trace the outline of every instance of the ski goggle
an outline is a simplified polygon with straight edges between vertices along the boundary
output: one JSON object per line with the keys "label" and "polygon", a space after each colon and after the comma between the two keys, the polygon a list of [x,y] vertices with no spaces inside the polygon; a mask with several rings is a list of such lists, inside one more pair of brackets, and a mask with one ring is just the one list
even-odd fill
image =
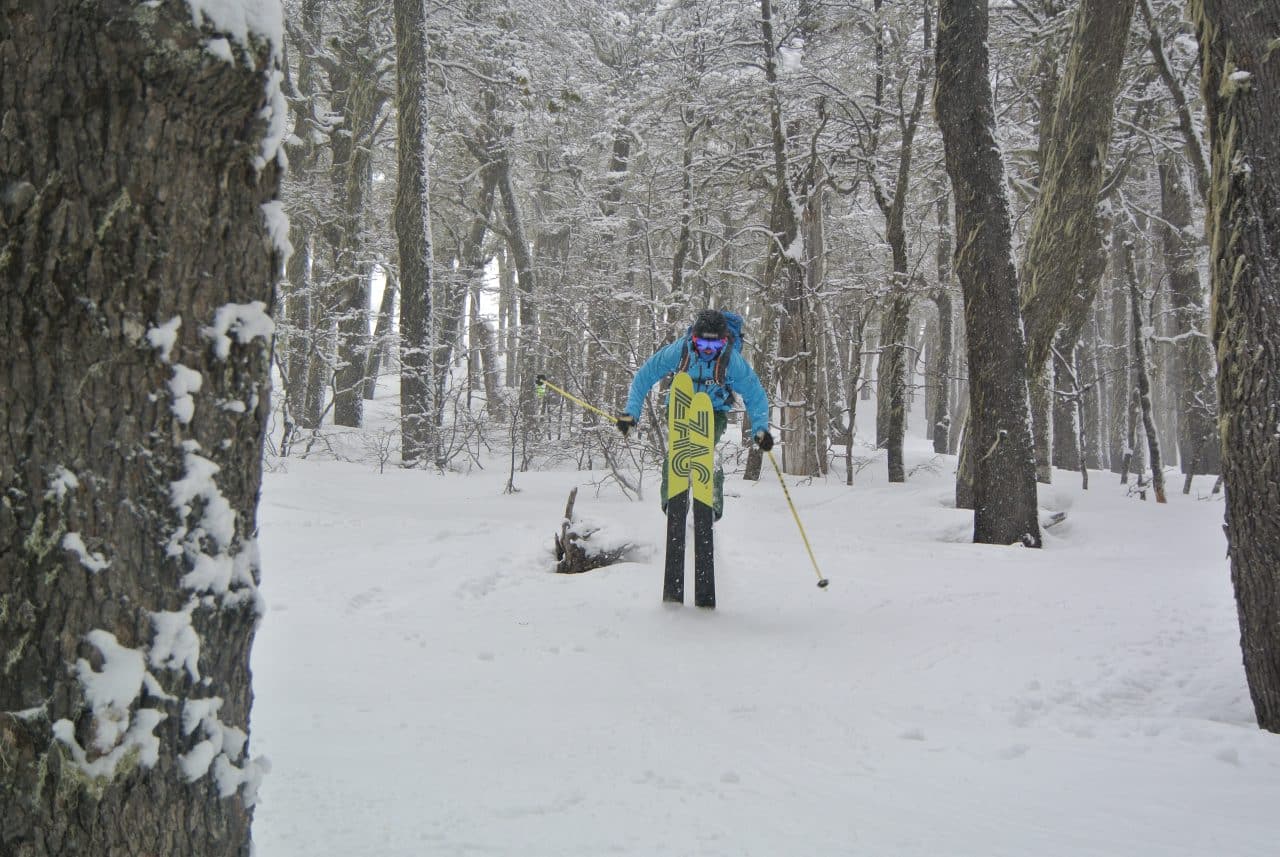
{"label": "ski goggle", "polygon": [[693,338],[693,343],[698,352],[705,355],[714,355],[719,353],[726,345],[726,340],[722,338],[704,338],[694,335]]}

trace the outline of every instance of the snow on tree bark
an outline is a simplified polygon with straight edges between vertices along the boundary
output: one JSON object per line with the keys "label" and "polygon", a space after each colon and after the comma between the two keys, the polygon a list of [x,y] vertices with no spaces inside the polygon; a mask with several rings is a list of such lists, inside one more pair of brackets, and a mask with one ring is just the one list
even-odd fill
{"label": "snow on tree bark", "polygon": [[280,9],[261,18],[266,34],[221,19],[223,6],[142,4],[109,0],[91,5],[51,2],[10,9],[0,30],[0,197],[5,200],[0,246],[0,322],[12,342],[0,379],[0,724],[0,853],[14,857],[99,854],[246,855],[259,762],[245,757],[251,699],[249,651],[260,613],[255,523],[269,395],[273,287],[287,249],[287,225],[276,197],[285,104],[279,93]]}

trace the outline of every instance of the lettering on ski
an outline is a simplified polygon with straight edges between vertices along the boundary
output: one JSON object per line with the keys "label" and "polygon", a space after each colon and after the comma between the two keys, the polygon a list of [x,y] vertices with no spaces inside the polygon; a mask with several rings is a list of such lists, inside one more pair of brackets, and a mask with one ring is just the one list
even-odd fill
{"label": "lettering on ski", "polygon": [[693,495],[695,540],[695,604],[704,607],[715,607],[713,543],[714,416],[712,402],[705,392],[694,393],[692,378],[686,373],[678,373],[673,381],[668,406],[668,434],[667,547],[663,600],[683,603],[685,548],[685,524],[690,502],[690,487]]}
{"label": "lettering on ski", "polygon": [[689,434],[686,422],[688,412],[694,401],[693,381],[687,373],[679,373],[673,380],[668,402],[667,501],[667,532],[663,600],[669,602],[684,603],[685,554],[686,550],[685,527],[689,506],[690,478],[686,460],[677,454],[678,443]]}
{"label": "lettering on ski", "polygon": [[[684,410],[684,419],[678,422],[673,435],[671,461],[673,472],[683,479],[686,487],[692,482],[696,499],[700,499],[709,504],[711,487],[713,461],[709,462],[707,452],[712,435],[713,418],[711,414],[709,397],[704,393],[698,393]],[[700,409],[698,405],[705,405],[705,410]],[[699,397],[707,401],[700,402]]]}
{"label": "lettering on ski", "polygon": [[690,486],[688,456],[689,445],[688,440],[689,428],[687,423],[689,410],[693,403],[694,397],[693,381],[687,373],[680,373],[675,376],[670,391],[668,411],[668,441],[669,447],[667,481],[667,500],[688,492]]}
{"label": "lettering on ski", "polygon": [[689,428],[685,439],[693,449],[687,458],[694,502],[695,605],[704,608],[715,608],[714,575],[714,543],[713,538],[714,516],[714,417],[711,399],[704,391],[694,394],[686,422]]}

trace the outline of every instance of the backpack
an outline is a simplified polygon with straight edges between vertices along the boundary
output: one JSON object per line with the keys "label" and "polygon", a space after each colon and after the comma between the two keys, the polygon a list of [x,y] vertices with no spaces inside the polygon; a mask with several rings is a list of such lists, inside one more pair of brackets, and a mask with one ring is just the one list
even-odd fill
{"label": "backpack", "polygon": [[[713,375],[714,383],[725,387],[725,380],[732,351],[741,352],[743,343],[742,325],[744,321],[742,317],[736,313],[726,310],[719,310],[725,319],[729,333],[730,345],[723,350],[716,360]],[[683,372],[687,370],[691,359],[691,352],[687,342],[687,337],[692,337],[693,328],[691,324],[686,331],[686,346],[680,363],[677,372]]]}

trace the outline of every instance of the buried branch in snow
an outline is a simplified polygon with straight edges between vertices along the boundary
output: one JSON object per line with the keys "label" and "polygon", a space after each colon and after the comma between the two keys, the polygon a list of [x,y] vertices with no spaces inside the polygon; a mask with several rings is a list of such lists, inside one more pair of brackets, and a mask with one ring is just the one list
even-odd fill
{"label": "buried branch in snow", "polygon": [[578,489],[574,487],[569,495],[560,532],[554,536],[557,563],[555,572],[569,574],[581,573],[627,560],[636,546],[632,542],[611,540],[603,527],[586,521],[574,521],[573,512]]}

